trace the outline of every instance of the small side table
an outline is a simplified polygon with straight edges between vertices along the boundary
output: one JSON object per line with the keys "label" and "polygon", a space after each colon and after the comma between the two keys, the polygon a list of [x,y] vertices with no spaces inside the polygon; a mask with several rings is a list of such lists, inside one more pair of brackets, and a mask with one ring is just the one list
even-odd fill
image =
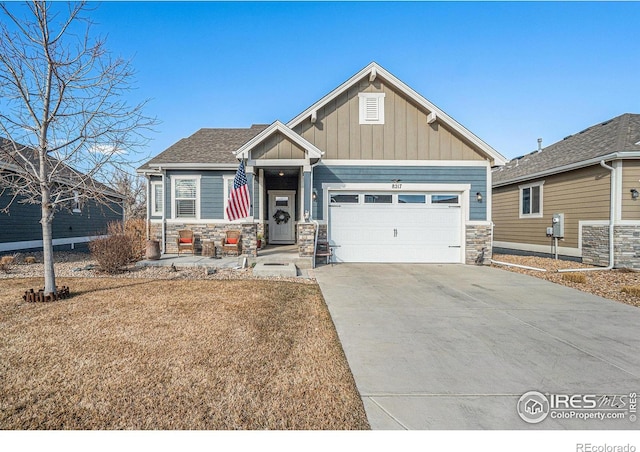
{"label": "small side table", "polygon": [[210,240],[206,240],[202,242],[202,255],[204,256],[208,256],[214,258],[216,257],[216,249],[214,241]]}

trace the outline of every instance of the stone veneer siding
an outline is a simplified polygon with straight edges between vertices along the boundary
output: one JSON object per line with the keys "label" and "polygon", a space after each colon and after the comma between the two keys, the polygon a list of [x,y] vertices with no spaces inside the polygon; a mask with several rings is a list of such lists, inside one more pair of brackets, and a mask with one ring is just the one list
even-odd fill
{"label": "stone veneer siding", "polygon": [[630,225],[614,226],[614,242],[615,250],[614,255],[615,263],[615,267],[624,268],[640,268],[640,224],[636,225]]}
{"label": "stone veneer siding", "polygon": [[582,225],[582,263],[597,266],[607,266],[609,262],[609,225]]}
{"label": "stone veneer siding", "polygon": [[[222,253],[222,240],[227,230],[241,230],[241,251],[242,255],[253,257],[257,256],[257,237],[258,225],[254,223],[244,223],[240,224],[236,223],[204,224],[193,224],[186,222],[184,223],[167,223],[165,232],[166,244],[165,252],[169,254],[177,254],[178,251],[176,241],[178,234],[178,230],[189,229],[194,231],[196,253],[201,253],[203,240],[213,240],[215,244],[218,255]],[[161,241],[161,223],[152,223],[150,228],[151,232],[151,237]]]}
{"label": "stone veneer siding", "polygon": [[297,240],[298,248],[300,257],[311,257],[314,255],[315,223],[297,223]]}
{"label": "stone veneer siding", "polygon": [[[614,227],[614,267],[619,268],[640,268],[640,224],[635,225],[619,225]],[[605,267],[609,265],[609,229],[608,225],[582,225],[582,262],[586,264]]]}
{"label": "stone veneer siding", "polygon": [[466,264],[489,265],[492,257],[492,225],[466,225],[466,235],[465,262]]}

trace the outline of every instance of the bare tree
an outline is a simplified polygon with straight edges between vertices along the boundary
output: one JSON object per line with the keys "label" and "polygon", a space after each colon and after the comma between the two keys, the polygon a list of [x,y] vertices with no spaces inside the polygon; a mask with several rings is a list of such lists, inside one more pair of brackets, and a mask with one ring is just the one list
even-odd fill
{"label": "bare tree", "polygon": [[0,11],[7,18],[0,21],[0,134],[5,136],[0,145],[0,185],[13,194],[12,201],[40,204],[45,271],[45,294],[56,292],[52,239],[52,223],[56,211],[74,202],[89,200],[107,205],[113,202],[112,192],[98,181],[105,173],[112,174],[114,167],[129,163],[131,153],[147,142],[142,133],[156,122],[143,114],[144,101],[130,106],[126,100],[132,89],[133,72],[128,61],[111,56],[106,49],[104,40],[91,38],[91,22],[83,16],[88,9],[85,2],[67,4],[33,1],[25,4],[0,4]]}
{"label": "bare tree", "polygon": [[132,219],[143,219],[146,215],[146,179],[138,175],[132,175],[130,172],[119,170],[112,177],[110,185],[115,191],[123,196],[123,200],[124,216],[125,220]]}

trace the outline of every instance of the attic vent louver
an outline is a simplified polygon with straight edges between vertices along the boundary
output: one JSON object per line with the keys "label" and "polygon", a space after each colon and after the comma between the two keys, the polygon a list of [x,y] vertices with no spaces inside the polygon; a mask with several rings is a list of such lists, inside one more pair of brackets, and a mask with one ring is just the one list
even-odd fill
{"label": "attic vent louver", "polygon": [[384,101],[385,93],[359,93],[360,111],[360,124],[384,124]]}

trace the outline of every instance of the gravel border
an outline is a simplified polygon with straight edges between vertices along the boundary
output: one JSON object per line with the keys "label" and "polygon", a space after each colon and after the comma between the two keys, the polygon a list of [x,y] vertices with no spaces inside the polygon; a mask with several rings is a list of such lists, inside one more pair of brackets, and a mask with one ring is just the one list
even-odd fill
{"label": "gravel border", "polygon": [[493,260],[540,268],[547,270],[543,272],[494,264],[492,266],[499,269],[528,275],[566,286],[633,306],[640,307],[640,297],[622,291],[623,287],[640,287],[640,274],[637,270],[625,269],[599,270],[579,273],[584,276],[584,282],[573,281],[568,277],[571,273],[560,273],[556,270],[564,269],[597,268],[588,265],[571,261],[531,256],[497,254],[493,256]]}
{"label": "gravel border", "polygon": [[[307,284],[317,284],[312,270],[308,270],[309,277],[255,277],[252,273],[252,268],[237,269],[223,268],[217,268],[214,274],[209,274],[210,270],[200,267],[178,267],[175,272],[171,267],[139,267],[132,265],[122,272],[117,274],[108,274],[100,271],[97,267],[97,262],[91,258],[90,253],[57,251],[54,255],[54,262],[56,278],[72,277],[87,278],[113,278],[175,280],[258,280],[283,281]],[[8,272],[0,272],[0,279],[10,279],[38,277],[43,278],[44,273],[43,254],[41,251],[32,253],[15,253],[15,263],[11,265]],[[36,260],[36,264],[26,264],[24,261],[26,256],[33,256]]]}

